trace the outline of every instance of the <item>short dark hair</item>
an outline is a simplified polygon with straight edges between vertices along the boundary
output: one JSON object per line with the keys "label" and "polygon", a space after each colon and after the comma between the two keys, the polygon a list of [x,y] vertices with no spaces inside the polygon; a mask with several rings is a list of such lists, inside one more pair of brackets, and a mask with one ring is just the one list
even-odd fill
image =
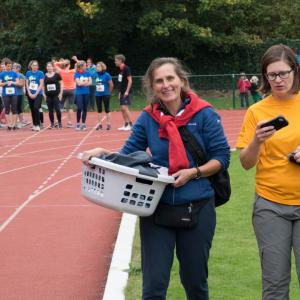
{"label": "short dark hair", "polygon": [[271,92],[271,87],[267,78],[266,70],[269,65],[275,62],[282,61],[289,65],[294,72],[294,79],[291,91],[294,94],[298,93],[300,86],[300,80],[299,67],[294,51],[289,47],[283,44],[278,44],[270,47],[265,53],[262,58],[261,62],[262,84],[260,90],[263,94],[267,94]]}

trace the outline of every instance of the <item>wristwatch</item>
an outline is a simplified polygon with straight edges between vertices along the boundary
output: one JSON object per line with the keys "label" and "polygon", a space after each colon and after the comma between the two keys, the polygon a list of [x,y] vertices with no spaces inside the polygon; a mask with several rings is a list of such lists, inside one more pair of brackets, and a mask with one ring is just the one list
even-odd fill
{"label": "wristwatch", "polygon": [[201,178],[202,175],[199,167],[197,166],[195,167],[197,172],[194,178],[194,179],[198,179]]}

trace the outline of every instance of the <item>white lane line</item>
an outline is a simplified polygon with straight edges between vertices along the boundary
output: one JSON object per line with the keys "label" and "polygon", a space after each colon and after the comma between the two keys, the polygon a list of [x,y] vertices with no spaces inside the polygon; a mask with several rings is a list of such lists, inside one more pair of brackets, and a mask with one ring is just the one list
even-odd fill
{"label": "white lane line", "polygon": [[13,147],[9,149],[4,153],[1,156],[0,154],[0,159],[2,158],[8,154],[24,144],[24,143],[33,138],[39,134],[46,130],[47,129],[42,129],[44,130],[35,133],[22,140],[17,144],[13,146]]}
{"label": "white lane line", "polygon": [[33,164],[32,164],[18,168],[12,169],[2,172],[0,172],[0,176],[1,175],[9,173],[18,171],[33,167],[38,166],[45,164],[47,164],[58,161],[65,159],[63,158],[59,158],[61,159],[57,159],[46,161]]}
{"label": "white lane line", "polygon": [[124,290],[127,284],[129,272],[129,265],[131,260],[131,256],[134,236],[135,232],[135,227],[137,216],[124,213],[123,214],[114,250],[106,283],[104,293],[102,300],[125,300]]}
{"label": "white lane line", "polygon": [[[94,207],[95,204],[62,204],[49,204],[45,205],[31,205],[30,208],[41,208],[58,207]],[[16,205],[0,205],[0,208],[17,208],[20,206]]]}
{"label": "white lane line", "polygon": [[2,232],[14,219],[31,201],[43,192],[56,185],[56,184],[78,175],[82,173],[81,172],[71,176],[65,178],[47,187],[45,187],[53,177],[53,174],[55,174],[73,157],[75,153],[79,148],[92,133],[93,133],[94,129],[93,129],[86,135],[84,137],[76,146],[71,152],[52,173],[48,177],[43,183],[42,185],[41,185],[34,191],[29,196],[26,201],[21,204],[16,210],[0,227],[0,232]]}
{"label": "white lane line", "polygon": [[[76,146],[73,144],[71,145],[65,146],[52,148],[48,148],[34,151],[29,152],[25,152],[17,155],[11,155],[7,157],[23,157],[29,154],[34,154],[46,151],[50,151],[63,149],[72,147]],[[125,139],[105,140],[107,141],[96,140],[92,142],[88,143],[85,143],[85,147],[87,145],[95,145],[96,143],[97,147],[99,144],[105,144],[109,143],[110,144],[114,142],[122,142],[126,140],[128,138],[123,138]]]}
{"label": "white lane line", "polygon": [[81,172],[75,174],[64,178],[56,182],[41,190],[37,191],[35,191],[35,195],[33,192],[27,199],[27,200],[23,202],[20,206],[18,206],[14,213],[10,215],[10,216],[6,221],[1,224],[0,228],[0,232],[2,232],[16,217],[28,204],[38,196],[48,190],[63,182],[75,177],[81,175]]}

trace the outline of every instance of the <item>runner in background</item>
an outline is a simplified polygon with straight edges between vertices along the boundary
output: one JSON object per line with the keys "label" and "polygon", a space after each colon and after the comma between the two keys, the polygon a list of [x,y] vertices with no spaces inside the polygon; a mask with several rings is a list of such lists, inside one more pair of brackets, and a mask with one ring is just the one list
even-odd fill
{"label": "runner in background", "polygon": [[24,119],[23,115],[24,97],[25,82],[26,78],[21,72],[21,65],[18,63],[13,63],[13,71],[17,73],[18,74],[19,82],[16,86],[17,94],[17,106],[18,120],[17,127],[20,128],[24,127],[32,123]]}
{"label": "runner in background", "polygon": [[98,114],[98,124],[96,128],[96,130],[98,130],[102,129],[102,102],[104,105],[104,107],[106,115],[106,122],[107,126],[106,129],[109,130],[111,129],[110,116],[110,95],[113,89],[113,83],[111,75],[106,71],[107,69],[106,65],[102,62],[98,62],[96,66],[97,73],[97,76],[95,80],[96,84],[96,102]]}
{"label": "runner in background", "polygon": [[12,60],[6,58],[1,61],[5,66],[5,71],[1,72],[0,77],[0,86],[3,86],[2,92],[2,96],[4,104],[5,111],[5,115],[7,122],[7,130],[17,130],[17,116],[18,118],[17,109],[17,93],[16,86],[19,82],[18,74],[12,70]]}
{"label": "runner in background", "polygon": [[[67,111],[67,125],[68,129],[73,127],[72,122],[73,108],[75,100],[75,92],[76,84],[74,78],[75,73],[75,69],[70,69],[70,61],[69,59],[65,59],[62,61],[54,62],[54,66],[57,72],[58,72],[62,79],[63,87],[63,91],[61,103],[61,107],[65,108]],[[77,57],[76,60],[77,62]]]}
{"label": "runner in background", "polygon": [[95,82],[97,75],[96,67],[93,63],[93,62],[92,58],[87,58],[87,71],[90,72],[91,77],[92,79],[92,83],[89,87],[90,92],[89,95],[89,108],[93,111],[95,108],[95,100],[96,84],[96,80]]}
{"label": "runner in background", "polygon": [[42,122],[41,121],[40,110],[43,97],[42,94],[43,90],[44,78],[44,73],[39,70],[39,66],[37,60],[33,60],[29,62],[28,69],[29,69],[26,73],[26,80],[25,84],[26,88],[26,92],[28,97],[28,101],[31,112],[33,124],[32,131],[40,131]]}
{"label": "runner in background", "polygon": [[60,99],[62,99],[62,80],[61,76],[57,73],[54,72],[54,66],[52,62],[48,62],[46,66],[47,72],[45,75],[44,82],[44,91],[45,97],[49,112],[50,125],[49,129],[53,129],[54,127],[54,109],[55,109],[58,122],[58,128],[62,129],[61,114],[60,107],[59,102],[60,104]]}
{"label": "runner in background", "polygon": [[[0,86],[0,129],[5,127],[4,123],[6,123],[4,107],[2,96],[3,88],[4,87]],[[2,72],[5,71],[5,65],[1,63],[0,66],[0,76]]]}
{"label": "runner in background", "polygon": [[[86,69],[86,62],[81,60],[80,60],[78,62],[77,60],[76,71],[74,77],[76,84],[76,93],[75,91],[76,96],[77,114],[77,119],[76,130],[87,130],[86,123],[87,112],[89,97],[89,87],[92,83],[92,80],[90,74]],[[80,126],[80,121],[82,121],[82,123]]]}
{"label": "runner in background", "polygon": [[115,65],[119,68],[118,83],[118,87],[119,93],[118,95],[120,103],[122,116],[124,121],[124,126],[123,126],[117,129],[119,130],[131,130],[132,126],[131,115],[130,116],[129,105],[131,104],[132,96],[132,77],[130,68],[126,65],[125,64],[125,56],[122,54],[117,54],[119,55],[115,55]]}

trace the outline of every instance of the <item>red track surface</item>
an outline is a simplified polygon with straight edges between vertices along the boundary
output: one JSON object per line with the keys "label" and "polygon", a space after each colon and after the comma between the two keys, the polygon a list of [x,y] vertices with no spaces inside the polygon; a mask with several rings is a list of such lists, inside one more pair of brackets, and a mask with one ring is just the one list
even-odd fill
{"label": "red track surface", "polygon": [[[129,134],[115,130],[122,124],[120,113],[112,113],[113,131],[96,131],[90,129],[84,132],[77,132],[73,129],[53,130],[46,129],[38,133],[32,132],[29,127],[16,132],[0,131],[0,269],[0,299],[10,300],[21,299],[39,300],[68,299],[88,300],[101,299],[114,245],[118,230],[121,214],[92,204],[80,195],[80,175],[81,163],[76,158],[77,153],[100,145],[112,150],[118,150]],[[242,122],[244,111],[220,111],[229,143],[233,148]],[[88,113],[88,123],[89,129],[96,124],[96,114]],[[139,114],[134,112],[135,117]]]}

